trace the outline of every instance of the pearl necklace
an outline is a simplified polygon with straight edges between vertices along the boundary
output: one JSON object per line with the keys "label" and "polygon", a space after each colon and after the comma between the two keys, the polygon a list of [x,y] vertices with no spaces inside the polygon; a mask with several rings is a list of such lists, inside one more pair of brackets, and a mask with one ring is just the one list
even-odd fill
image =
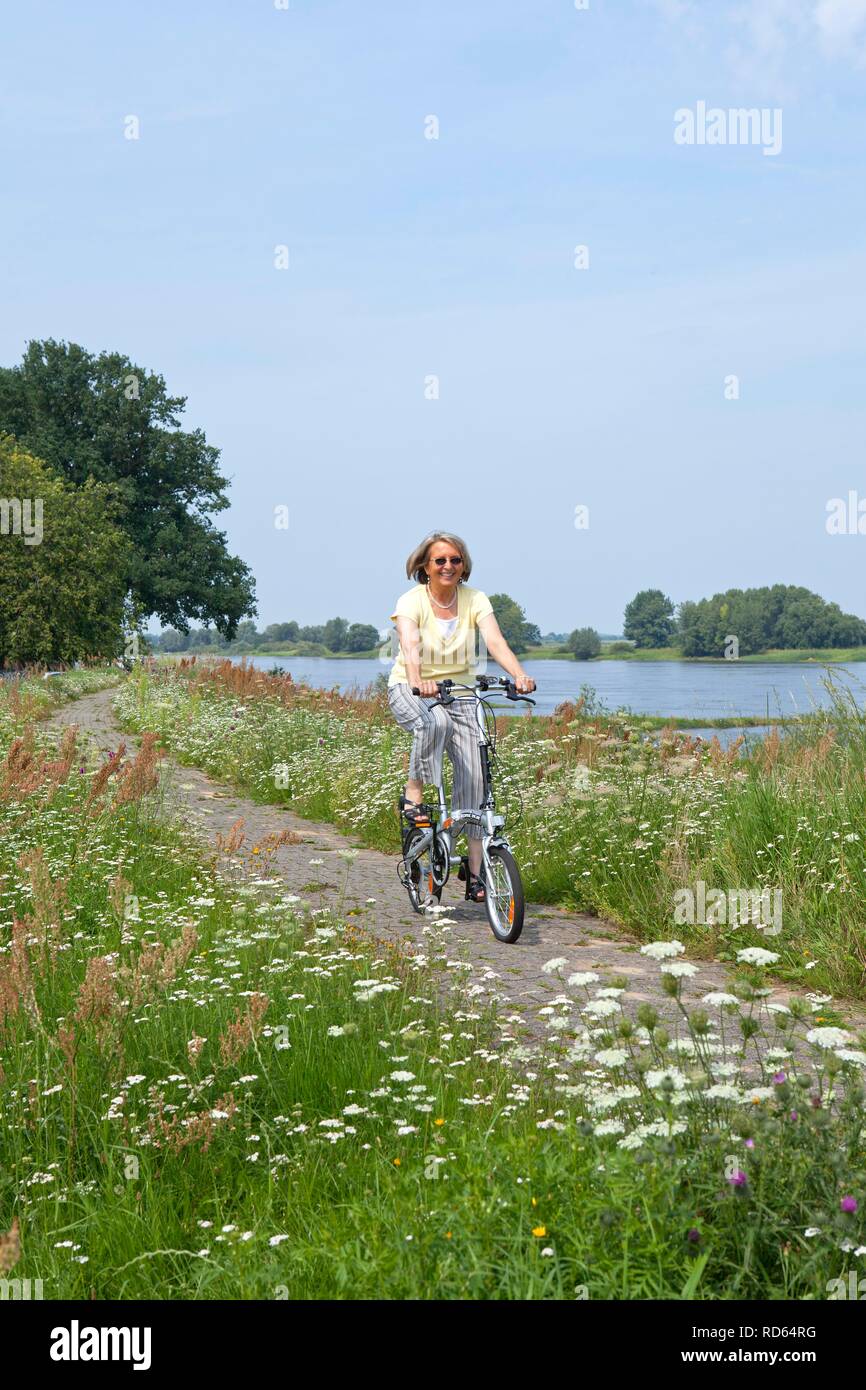
{"label": "pearl necklace", "polygon": [[431,592],[430,596],[431,602],[444,609],[453,609],[458,599],[458,592],[456,590],[450,603],[446,605],[435,599]]}

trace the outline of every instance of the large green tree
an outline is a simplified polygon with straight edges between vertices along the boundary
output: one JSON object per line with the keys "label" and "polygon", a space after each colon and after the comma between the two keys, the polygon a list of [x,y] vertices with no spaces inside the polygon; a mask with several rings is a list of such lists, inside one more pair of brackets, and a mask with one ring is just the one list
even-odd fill
{"label": "large green tree", "polygon": [[537,626],[527,622],[524,610],[515,600],[505,593],[489,594],[489,599],[499,626],[508,644],[515,653],[523,653],[532,643],[541,641]]}
{"label": "large green tree", "polygon": [[601,652],[601,642],[598,632],[594,629],[587,627],[572,631],[567,640],[567,647],[577,660],[586,660],[599,656]]}
{"label": "large green tree", "polygon": [[235,639],[236,643],[251,647],[258,645],[260,640],[260,635],[254,622],[250,620],[244,620],[238,624],[236,635]]}
{"label": "large green tree", "polygon": [[263,633],[263,639],[270,642],[279,642],[294,641],[298,639],[299,625],[295,620],[290,622],[268,624]]}
{"label": "large green tree", "polygon": [[638,593],[625,609],[623,632],[624,638],[632,640],[638,648],[657,648],[667,646],[674,631],[674,604],[659,589],[648,589]]}
{"label": "large green tree", "polygon": [[335,652],[343,650],[350,625],[346,619],[339,617],[335,617],[324,623],[323,639],[324,645],[330,650]]}
{"label": "large green tree", "polygon": [[379,634],[374,625],[355,623],[350,626],[346,637],[345,650],[351,652],[359,652],[371,650],[377,647],[380,642]]}
{"label": "large green tree", "polygon": [[76,344],[50,340],[29,342],[20,366],[0,369],[0,430],[13,434],[27,451],[42,459],[67,482],[80,486],[88,479],[115,486],[121,527],[129,540],[124,581],[138,615],[156,614],[162,622],[186,631],[192,618],[212,623],[228,637],[233,637],[239,618],[254,611],[254,583],[248,566],[227,551],[225,534],[215,528],[210,517],[227,507],[226,480],[219,471],[219,450],[208,444],[202,431],[179,428],[186,398],[169,396],[162,376],[139,367],[122,353],[104,352],[96,356]]}
{"label": "large green tree", "polygon": [[131,546],[117,522],[121,509],[114,487],[88,478],[79,488],[65,482],[42,462],[22,449],[12,437],[0,435],[0,665],[17,665],[32,662],[70,662],[93,656],[117,656],[123,650],[124,582]]}

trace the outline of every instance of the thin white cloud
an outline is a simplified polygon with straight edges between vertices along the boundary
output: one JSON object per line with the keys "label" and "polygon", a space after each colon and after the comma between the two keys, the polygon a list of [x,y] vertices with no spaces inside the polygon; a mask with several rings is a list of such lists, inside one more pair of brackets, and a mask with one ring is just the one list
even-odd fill
{"label": "thin white cloud", "polygon": [[857,66],[866,65],[866,0],[732,0],[715,6],[697,5],[694,0],[651,0],[655,10],[665,20],[693,38],[699,33],[703,41],[723,54],[726,64],[738,79],[748,82],[758,80],[781,89],[794,80],[818,40],[824,58],[847,60]]}
{"label": "thin white cloud", "polygon": [[862,61],[864,42],[866,38],[866,0],[818,0],[814,12],[814,21],[829,52],[838,53],[850,52],[852,44],[858,47],[857,57]]}
{"label": "thin white cloud", "polygon": [[730,40],[726,53],[731,71],[744,85],[757,90],[772,91],[777,99],[790,100],[795,94],[801,66],[808,49],[811,0],[748,0],[725,10],[724,17],[728,20]]}

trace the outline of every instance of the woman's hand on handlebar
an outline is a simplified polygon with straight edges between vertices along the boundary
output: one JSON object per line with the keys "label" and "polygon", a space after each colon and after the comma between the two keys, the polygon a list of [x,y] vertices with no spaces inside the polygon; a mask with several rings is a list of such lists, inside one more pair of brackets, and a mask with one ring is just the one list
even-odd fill
{"label": "woman's hand on handlebar", "polygon": [[437,696],[439,693],[438,686],[436,681],[427,679],[428,680],[420,680],[417,687],[422,697]]}
{"label": "woman's hand on handlebar", "polygon": [[524,673],[515,677],[515,684],[517,692],[521,694],[528,694],[536,689],[536,683],[533,678],[529,677]]}

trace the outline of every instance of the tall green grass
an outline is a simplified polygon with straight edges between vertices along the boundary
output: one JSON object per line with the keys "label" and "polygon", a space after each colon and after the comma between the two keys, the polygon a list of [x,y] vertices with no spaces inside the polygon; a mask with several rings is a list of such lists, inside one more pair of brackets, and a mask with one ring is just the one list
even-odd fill
{"label": "tall green grass", "polygon": [[[676,973],[659,976],[680,1023],[665,1025],[648,1006],[631,1019],[620,1005],[621,985],[589,975],[562,977],[562,960],[543,967],[559,989],[533,1023],[541,1040],[528,1043],[496,972],[460,961],[446,914],[432,915],[421,948],[384,948],[362,919],[300,901],[241,851],[216,865],[165,812],[155,791],[119,797],[122,771],[81,746],[62,763],[53,733],[33,727],[16,753],[0,742],[0,1232],[7,1232],[5,1277],[41,1281],[44,1298],[197,1298],[592,1299],[826,1297],[829,1282],[854,1267],[864,1239],[862,1047],[852,1035],[814,1027],[820,1016],[806,1003],[773,1015],[763,1005],[764,966],[743,964],[735,993],[685,1014]],[[316,748],[330,725],[308,709],[297,747]],[[383,722],[375,763],[384,775],[397,751]],[[122,694],[143,702],[172,692],[144,682]],[[197,689],[196,721],[211,721],[213,693]],[[666,971],[679,946],[653,949]]]}
{"label": "tall green grass", "polygon": [[[855,696],[833,682],[831,705],[762,740],[725,750],[669,730],[649,738],[639,717],[609,714],[585,699],[550,718],[501,718],[494,772],[498,803],[509,812],[508,830],[532,900],[559,903],[610,918],[649,939],[676,927],[693,951],[729,959],[738,946],[765,940],[758,924],[738,921],[678,922],[675,916],[679,889],[782,891],[782,932],[774,941],[782,978],[853,998],[866,997],[866,720]],[[410,738],[396,727],[382,698],[328,703],[329,697],[297,687],[286,697],[272,681],[237,693],[216,679],[168,673],[144,678],[120,691],[116,707],[129,726],[156,728],[179,757],[238,784],[256,798],[289,804],[303,816],[330,820],[372,846],[392,853],[399,841],[395,807],[406,773]]]}

